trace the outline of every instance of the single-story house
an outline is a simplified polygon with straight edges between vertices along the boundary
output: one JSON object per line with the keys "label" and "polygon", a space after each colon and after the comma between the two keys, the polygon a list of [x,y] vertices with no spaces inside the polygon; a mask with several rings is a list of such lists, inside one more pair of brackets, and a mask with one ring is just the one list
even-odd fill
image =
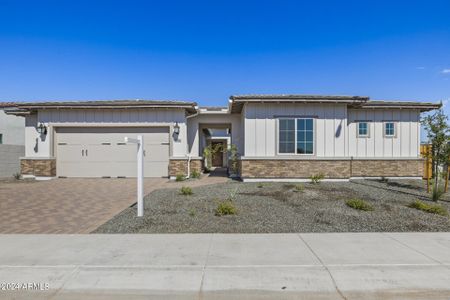
{"label": "single-story house", "polygon": [[15,106],[15,104],[11,102],[0,102],[0,177],[11,177],[15,174],[20,173],[20,158],[24,156],[25,152],[25,145],[24,147],[25,139],[24,135],[25,133],[25,121],[23,118],[6,114],[5,111]]}
{"label": "single-story house", "polygon": [[[328,180],[346,180],[357,177],[422,177],[423,163],[420,153],[420,113],[439,108],[441,104],[420,102],[386,101],[373,101],[361,96],[274,95],[231,96],[227,107],[199,107],[196,102],[138,100],[20,103],[9,110],[9,114],[25,117],[25,155],[21,160],[22,175],[40,178],[67,177],[136,177],[135,145],[124,143],[124,136],[134,137],[143,134],[145,156],[144,168],[146,177],[172,177],[201,169],[204,165],[203,151],[207,145],[221,143],[226,150],[233,144],[238,156],[238,174],[245,181],[284,180],[304,180],[315,174],[323,174]],[[213,166],[227,166],[229,161],[226,157],[213,157]]]}

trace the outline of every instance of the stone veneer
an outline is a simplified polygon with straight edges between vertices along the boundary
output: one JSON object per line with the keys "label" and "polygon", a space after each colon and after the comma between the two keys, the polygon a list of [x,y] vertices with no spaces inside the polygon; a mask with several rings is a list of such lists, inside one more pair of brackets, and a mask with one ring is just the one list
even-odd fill
{"label": "stone veneer", "polygon": [[308,178],[313,175],[322,173],[326,178],[343,179],[354,177],[422,177],[423,173],[423,159],[378,160],[336,160],[314,159],[303,160],[299,159],[243,159],[241,162],[241,178]]}
{"label": "stone veneer", "polygon": [[46,158],[48,159],[42,158],[44,159],[21,159],[21,175],[31,175],[45,177],[56,177],[56,159]]}
{"label": "stone veneer", "polygon": [[[188,160],[186,159],[170,159],[169,162],[169,176],[176,176],[180,174],[187,176],[187,171],[188,173],[187,166]],[[191,159],[190,164],[190,170],[191,172],[195,170],[199,172],[199,174],[202,170],[202,159]]]}

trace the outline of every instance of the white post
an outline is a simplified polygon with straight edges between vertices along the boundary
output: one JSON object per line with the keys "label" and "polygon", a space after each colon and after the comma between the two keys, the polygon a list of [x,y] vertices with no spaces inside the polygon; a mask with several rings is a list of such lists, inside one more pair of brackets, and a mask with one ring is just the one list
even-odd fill
{"label": "white post", "polygon": [[144,167],[144,161],[143,140],[143,136],[139,135],[136,139],[125,137],[125,143],[134,143],[138,145],[137,154],[137,216],[142,217],[144,213],[144,204],[143,199],[144,191],[143,187]]}
{"label": "white post", "polygon": [[144,167],[143,136],[139,135],[137,138],[139,142],[138,144],[137,159],[137,213],[138,217],[142,217],[144,213],[144,205],[143,196],[144,192],[143,187]]}

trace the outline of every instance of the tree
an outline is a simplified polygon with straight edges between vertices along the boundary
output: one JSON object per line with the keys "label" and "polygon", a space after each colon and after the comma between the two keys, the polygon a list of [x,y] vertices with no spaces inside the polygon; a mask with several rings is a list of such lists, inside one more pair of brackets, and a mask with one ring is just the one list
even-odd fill
{"label": "tree", "polygon": [[432,197],[433,201],[437,201],[442,193],[442,190],[439,185],[439,179],[440,169],[444,167],[447,172],[447,165],[449,164],[450,146],[450,136],[449,138],[450,129],[448,122],[448,118],[441,107],[440,109],[436,111],[431,115],[426,116],[422,121],[425,130],[426,130],[428,139],[431,144],[431,150],[427,155],[432,159],[433,175],[434,182],[433,187],[433,195]]}

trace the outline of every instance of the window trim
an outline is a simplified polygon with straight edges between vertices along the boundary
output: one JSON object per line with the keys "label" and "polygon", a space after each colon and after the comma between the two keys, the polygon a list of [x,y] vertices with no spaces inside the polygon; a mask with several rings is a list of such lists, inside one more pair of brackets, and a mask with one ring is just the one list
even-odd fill
{"label": "window trim", "polygon": [[[370,128],[371,120],[356,120],[356,134],[357,138],[370,138],[371,132]],[[367,134],[365,135],[360,135],[359,132],[359,124],[362,123],[367,123]]]}
{"label": "window trim", "polygon": [[[385,121],[387,120],[383,121],[383,137],[388,138],[397,138],[397,122],[393,120],[391,120]],[[394,126],[394,134],[392,135],[387,135],[386,132],[386,124],[388,123],[392,123]]]}
{"label": "window trim", "polygon": [[[276,117],[277,120],[276,125],[276,152],[278,156],[315,156],[316,154],[316,117],[310,116],[284,116],[280,117]],[[297,153],[297,120],[300,119],[311,119],[313,122],[313,153],[307,153],[303,154],[301,153]],[[294,129],[295,134],[294,137],[294,145],[295,145],[293,153],[280,153],[279,148],[280,143],[279,138],[280,124],[279,120],[285,120],[287,119],[294,119],[295,128]]]}

